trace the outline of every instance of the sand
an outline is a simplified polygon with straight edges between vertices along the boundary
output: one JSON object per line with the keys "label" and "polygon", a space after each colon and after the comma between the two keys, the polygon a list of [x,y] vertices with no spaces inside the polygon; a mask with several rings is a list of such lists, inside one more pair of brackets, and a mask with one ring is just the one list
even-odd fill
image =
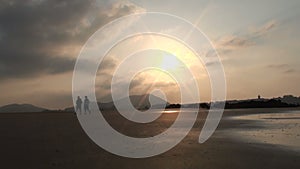
{"label": "sand", "polygon": [[[257,168],[272,169],[296,169],[300,168],[300,153],[274,145],[251,142],[246,142],[230,137],[226,137],[226,132],[230,132],[229,128],[238,128],[241,124],[251,126],[251,121],[226,120],[222,120],[217,130],[211,138],[203,144],[199,144],[197,140],[206,115],[205,111],[200,113],[197,121],[188,136],[179,144],[169,151],[154,157],[143,159],[133,159],[116,156],[104,150],[91,141],[82,129],[76,117],[73,113],[62,112],[58,113],[46,112],[48,113],[8,113],[0,114],[0,151],[1,149],[0,167],[4,169],[46,169],[50,168],[73,169],[130,169],[134,168],[141,169],[241,169],[253,169]],[[125,134],[132,136],[143,137],[154,135],[163,131],[172,124],[172,120],[176,118],[176,114],[165,114],[152,124],[137,127],[134,123],[127,121],[115,113],[107,112],[105,116],[114,128]],[[254,113],[258,111],[234,110],[236,111],[226,111],[224,117],[244,113]],[[267,112],[273,111],[271,110],[264,110]]]}

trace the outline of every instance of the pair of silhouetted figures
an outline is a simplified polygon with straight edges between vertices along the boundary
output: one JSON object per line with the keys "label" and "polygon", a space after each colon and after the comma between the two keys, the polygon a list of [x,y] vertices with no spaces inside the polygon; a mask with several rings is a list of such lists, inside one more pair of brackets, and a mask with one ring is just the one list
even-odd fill
{"label": "pair of silhouetted figures", "polygon": [[85,103],[84,104],[84,110],[85,114],[87,112],[91,113],[90,109],[89,108],[89,104],[90,102],[87,96],[85,96],[84,102],[82,102],[82,98],[81,100],[80,96],[77,97],[76,106],[76,112],[78,112],[78,110],[81,114],[82,110],[81,111],[82,107],[82,103]]}

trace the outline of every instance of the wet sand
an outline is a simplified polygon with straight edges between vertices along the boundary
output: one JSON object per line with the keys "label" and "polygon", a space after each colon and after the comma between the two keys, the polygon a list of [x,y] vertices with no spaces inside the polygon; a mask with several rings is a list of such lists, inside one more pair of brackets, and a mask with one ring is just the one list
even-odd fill
{"label": "wet sand", "polygon": [[[1,168],[18,169],[58,168],[65,169],[129,169],[133,168],[154,169],[196,169],[200,168],[207,169],[249,169],[258,168],[283,169],[287,168],[292,169],[300,168],[300,153],[274,145],[254,142],[250,141],[246,142],[227,135],[226,132],[230,133],[230,129],[248,126],[249,128],[253,127],[250,120],[225,120],[229,116],[234,116],[238,114],[251,114],[264,111],[269,112],[273,112],[276,110],[226,110],[224,117],[215,133],[208,141],[203,144],[198,144],[198,137],[206,116],[206,112],[200,112],[198,119],[188,136],[179,144],[169,151],[157,156],[144,159],[133,159],[116,156],[104,150],[91,141],[82,129],[76,117],[73,113],[62,112],[58,113],[10,113],[0,114],[0,130]],[[170,126],[176,117],[176,113],[165,114],[153,123],[138,126],[134,123],[127,121],[114,112],[104,112],[107,119],[114,128],[127,135],[139,137],[146,137],[160,133]]]}
{"label": "wet sand", "polygon": [[235,116],[228,119],[231,120],[239,120],[237,121],[245,120],[252,121],[248,124],[251,124],[252,128],[239,126],[238,128],[234,128],[230,129],[232,136],[238,138],[243,137],[242,141],[251,142],[266,143],[282,147],[288,149],[292,151],[300,151],[300,110],[284,110],[278,113],[256,114],[252,114],[240,116]]}

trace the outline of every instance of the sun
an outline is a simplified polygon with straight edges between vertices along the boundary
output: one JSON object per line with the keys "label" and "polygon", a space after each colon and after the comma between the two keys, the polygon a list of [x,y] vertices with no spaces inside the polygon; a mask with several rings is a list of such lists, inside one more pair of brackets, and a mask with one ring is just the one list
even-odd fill
{"label": "sun", "polygon": [[180,62],[177,58],[177,57],[171,54],[167,54],[163,55],[163,56],[161,64],[161,68],[165,70],[172,70],[176,69],[180,67]]}

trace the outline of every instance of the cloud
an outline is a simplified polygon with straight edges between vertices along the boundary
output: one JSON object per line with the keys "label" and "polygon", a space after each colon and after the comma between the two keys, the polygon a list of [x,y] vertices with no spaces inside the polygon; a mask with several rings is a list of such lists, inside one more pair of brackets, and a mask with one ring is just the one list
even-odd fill
{"label": "cloud", "polygon": [[219,52],[226,53],[230,52],[234,50],[241,49],[257,45],[257,41],[262,38],[269,32],[277,26],[280,24],[275,20],[271,20],[259,27],[254,27],[252,28],[248,31],[241,34],[238,34],[226,35],[215,40],[214,43],[216,47]]}
{"label": "cloud", "polygon": [[257,36],[261,36],[267,33],[272,29],[274,28],[279,24],[278,21],[274,20],[270,20],[272,21],[269,21],[259,28],[253,28],[253,32],[252,30],[254,36],[259,37]]}
{"label": "cloud", "polygon": [[1,1],[0,14],[0,80],[11,78],[23,78],[40,76],[46,74],[55,74],[62,73],[73,70],[75,59],[82,45],[89,37],[93,33],[99,28],[112,20],[121,16],[136,12],[140,8],[131,3],[126,1],[98,0],[80,0],[68,1],[50,0],[36,1],[33,0],[29,1]]}
{"label": "cloud", "polygon": [[[132,79],[130,80],[129,85],[129,93],[133,95],[139,95],[148,93],[155,89],[161,89],[164,91],[169,91],[166,93],[175,92],[174,88],[178,87],[176,83],[172,81],[166,81],[163,79],[157,78],[157,75],[148,72],[144,72],[142,73],[137,75]],[[112,76],[111,72],[100,72],[102,73],[98,75],[96,83],[96,90],[97,98],[101,101],[110,101],[112,96],[111,95],[111,83],[113,76]],[[114,82],[114,91],[116,95],[118,95],[122,93],[127,92],[127,87],[128,77],[118,76],[113,77],[117,79],[115,84]]]}
{"label": "cloud", "polygon": [[289,64],[272,64],[265,66],[270,69],[281,71],[283,73],[284,73],[288,74],[296,72],[296,70],[292,68],[291,67]]}
{"label": "cloud", "polygon": [[219,42],[219,47],[222,47],[220,48],[228,50],[231,49],[231,50],[234,49],[243,48],[247,47],[252,46],[256,43],[254,42],[250,39],[245,37],[239,37],[234,35],[230,35],[228,36],[223,37],[219,40],[218,44]]}
{"label": "cloud", "polygon": [[289,65],[287,64],[271,64],[266,66],[269,68],[276,69],[284,69],[289,67]]}
{"label": "cloud", "polygon": [[292,69],[288,69],[283,72],[288,74],[296,72],[296,70],[291,68]]}
{"label": "cloud", "polygon": [[116,68],[118,62],[117,59],[114,58],[114,57],[110,57],[108,58],[104,58],[99,66],[100,70],[104,71],[107,70],[111,71]]}

